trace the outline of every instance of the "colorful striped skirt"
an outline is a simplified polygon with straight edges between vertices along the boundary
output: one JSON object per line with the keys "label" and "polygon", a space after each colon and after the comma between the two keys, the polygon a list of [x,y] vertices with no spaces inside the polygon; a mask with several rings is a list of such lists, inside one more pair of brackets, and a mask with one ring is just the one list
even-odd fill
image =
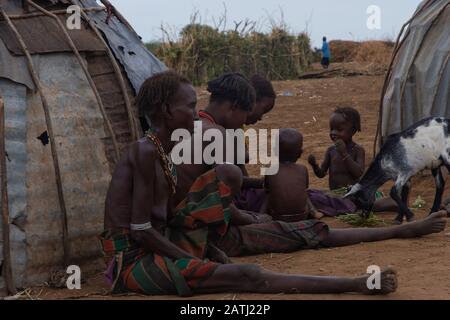
{"label": "colorful striped skirt", "polygon": [[134,292],[150,295],[173,295],[188,296],[193,294],[214,272],[220,264],[205,260],[207,242],[219,239],[227,232],[230,219],[229,204],[231,203],[230,190],[225,184],[217,179],[215,170],[211,170],[198,178],[191,188],[185,200],[177,206],[175,215],[169,224],[165,236],[173,243],[199,259],[181,259],[175,260],[152,253],[145,252],[143,248],[131,238],[129,230],[107,230],[101,235],[101,239],[105,255],[109,261],[109,274],[113,293]]}

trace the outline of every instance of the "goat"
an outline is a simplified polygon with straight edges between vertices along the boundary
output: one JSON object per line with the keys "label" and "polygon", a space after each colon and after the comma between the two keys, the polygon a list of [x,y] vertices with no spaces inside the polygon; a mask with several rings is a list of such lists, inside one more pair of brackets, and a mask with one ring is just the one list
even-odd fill
{"label": "goat", "polygon": [[344,197],[352,199],[358,207],[362,209],[363,213],[366,217],[372,209],[377,189],[389,180],[396,181],[390,192],[391,197],[397,204],[400,212],[395,219],[396,223],[402,223],[405,216],[408,222],[414,219],[414,215],[407,205],[407,200],[410,188],[410,178],[425,169],[430,169],[435,180],[436,190],[431,213],[437,211],[440,206],[445,185],[445,181],[442,175],[441,166],[445,166],[450,173],[450,119],[435,117],[429,117],[418,122],[401,132],[388,136],[385,142],[365,173]]}

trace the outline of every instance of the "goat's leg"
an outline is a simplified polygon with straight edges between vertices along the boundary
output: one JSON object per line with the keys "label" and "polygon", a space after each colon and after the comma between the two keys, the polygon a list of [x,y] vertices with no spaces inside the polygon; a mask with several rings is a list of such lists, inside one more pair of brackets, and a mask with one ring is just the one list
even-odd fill
{"label": "goat's leg", "polygon": [[409,179],[402,188],[401,191],[401,199],[407,206],[408,200],[408,199],[411,187],[411,182]]}
{"label": "goat's leg", "polygon": [[441,203],[445,185],[445,181],[442,175],[441,167],[437,167],[439,168],[432,169],[432,173],[435,180],[436,189],[435,196],[432,208],[430,214],[439,210]]}
{"label": "goat's leg", "polygon": [[397,187],[394,185],[391,189],[390,193],[390,197],[397,203],[398,207],[398,214],[394,220],[394,223],[398,224],[402,224],[405,210],[404,209],[404,205],[399,196],[399,193]]}
{"label": "goat's leg", "polygon": [[413,220],[414,219],[414,215],[410,209],[409,208],[408,203],[409,195],[411,188],[411,180],[408,180],[402,188],[401,193],[401,200],[404,205],[405,205],[406,209],[405,213],[407,221],[409,222]]}
{"label": "goat's leg", "polygon": [[409,209],[408,204],[408,200],[411,187],[411,180],[408,180],[404,185],[401,190],[401,200],[404,205],[405,203],[406,208],[408,208],[408,211],[404,213],[406,213],[406,218],[408,222],[412,220],[413,219],[413,215],[411,215],[411,211]]}
{"label": "goat's leg", "polygon": [[[405,185],[406,185],[409,179],[409,177],[405,179],[403,178],[397,179],[396,183],[395,184],[392,188],[390,192],[390,195],[393,200],[397,203],[399,212],[397,216],[394,221],[395,223],[400,224],[403,222],[403,219],[406,215],[407,221],[411,221],[413,219],[414,215],[409,209],[406,203],[402,201],[401,196],[400,198],[399,191],[402,190],[402,192]],[[405,194],[407,193],[405,189]]]}

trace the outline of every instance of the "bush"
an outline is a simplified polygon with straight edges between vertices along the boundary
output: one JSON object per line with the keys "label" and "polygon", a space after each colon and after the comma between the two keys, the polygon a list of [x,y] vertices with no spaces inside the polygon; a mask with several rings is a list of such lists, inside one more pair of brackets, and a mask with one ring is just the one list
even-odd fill
{"label": "bush", "polygon": [[288,32],[284,24],[277,26],[273,25],[270,33],[262,33],[255,30],[255,23],[246,20],[245,24],[237,23],[235,30],[221,30],[207,25],[199,24],[194,22],[184,27],[175,41],[170,38],[167,32],[163,29],[165,37],[162,42],[146,44],[148,48],[169,67],[188,77],[196,85],[204,84],[209,80],[225,72],[240,72],[249,77],[256,73],[260,74],[272,80],[279,80],[296,79],[307,69],[313,58],[313,53],[311,49],[309,36],[304,32],[297,35]]}

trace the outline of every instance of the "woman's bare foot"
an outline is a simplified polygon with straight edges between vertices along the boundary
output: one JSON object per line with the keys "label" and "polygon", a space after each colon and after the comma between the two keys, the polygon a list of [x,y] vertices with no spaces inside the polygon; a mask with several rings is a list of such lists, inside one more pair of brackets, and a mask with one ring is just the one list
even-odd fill
{"label": "woman's bare foot", "polygon": [[441,211],[433,213],[426,218],[422,220],[412,222],[398,227],[397,231],[400,238],[407,238],[418,237],[434,233],[438,233],[443,231],[445,229],[447,221],[446,219],[447,215],[447,211]]}
{"label": "woman's bare foot", "polygon": [[385,295],[396,291],[398,284],[396,271],[393,268],[389,267],[381,271],[380,276],[380,288],[369,289],[367,281],[371,275],[365,275],[358,278],[360,289],[358,292],[368,295]]}

